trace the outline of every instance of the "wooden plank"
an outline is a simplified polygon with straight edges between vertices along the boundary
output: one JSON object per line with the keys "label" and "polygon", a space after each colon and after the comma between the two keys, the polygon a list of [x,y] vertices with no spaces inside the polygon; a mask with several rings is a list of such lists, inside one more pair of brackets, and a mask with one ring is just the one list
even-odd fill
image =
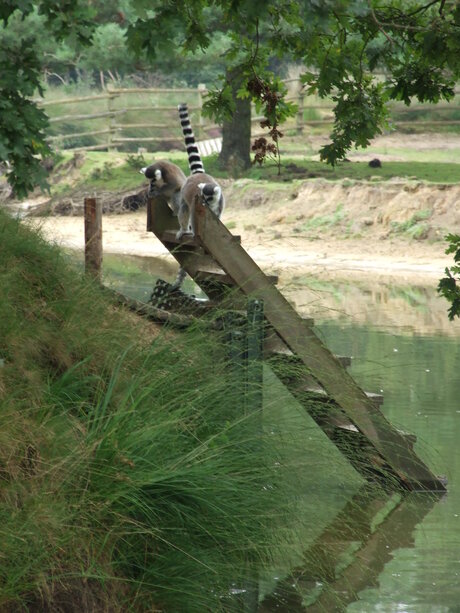
{"label": "wooden plank", "polygon": [[[265,355],[267,358],[274,357],[278,357],[282,359],[284,358],[294,365],[300,366],[303,362],[290,350],[286,347],[278,349],[273,349],[269,352],[265,351]],[[351,366],[352,358],[348,356],[342,356],[336,355],[337,360],[339,361],[344,368]]]}
{"label": "wooden plank", "polygon": [[109,111],[111,112],[106,111],[98,113],[90,114],[74,115],[68,115],[51,118],[49,120],[49,124],[64,121],[70,121],[87,120],[106,117],[112,117],[118,114],[124,113],[126,110],[118,110],[116,111]]}
{"label": "wooden plank", "polygon": [[[154,108],[155,113],[160,112],[168,112],[177,116],[177,106],[152,106],[152,104],[147,105],[143,104],[143,105],[130,106],[125,109],[126,113],[130,113],[136,111],[147,111],[151,112]],[[199,107],[195,106],[188,105],[189,112],[199,110]]]}
{"label": "wooden plank", "polygon": [[[167,242],[171,244],[178,244],[182,245],[187,244],[192,244],[197,246],[203,244],[198,239],[190,235],[185,235],[180,239],[176,239],[176,232],[170,230],[164,232],[161,237],[161,242]],[[241,235],[232,235],[232,239],[234,242],[241,243]]]}
{"label": "wooden plank", "polygon": [[65,151],[77,152],[84,151],[99,150],[103,150],[108,148],[107,143],[103,144],[87,146],[75,147],[66,148],[62,149]]}
{"label": "wooden plank", "polygon": [[74,98],[63,98],[54,100],[44,101],[42,99],[34,100],[40,108],[55,105],[60,105],[78,103],[88,101],[100,100],[109,98],[111,94],[102,94],[98,95],[86,96]]}
{"label": "wooden plank", "polygon": [[81,137],[84,136],[93,136],[105,134],[109,133],[110,131],[108,128],[103,130],[89,131],[76,133],[72,133],[62,134],[55,136],[51,136],[47,137],[47,140],[52,141],[61,139],[63,140]]}
{"label": "wooden plank", "polygon": [[150,94],[179,93],[196,94],[198,88],[142,88],[138,87],[136,88],[110,88],[110,94],[131,94],[135,93],[140,94]]}
{"label": "wooden plank", "polygon": [[223,284],[229,286],[234,286],[235,284],[233,280],[230,276],[223,272],[215,272],[203,270],[198,270],[194,276],[194,280],[199,284],[203,282],[205,283],[207,282]]}
{"label": "wooden plank", "polygon": [[164,141],[166,140],[175,142],[179,142],[181,140],[178,138],[171,138],[167,136],[161,137],[117,137],[113,139],[113,142],[151,142]]}
{"label": "wooden plank", "polygon": [[170,126],[169,125],[165,123],[161,124],[145,123],[129,123],[127,124],[117,124],[117,129],[134,129],[141,128],[162,129],[166,129],[170,130]]}
{"label": "wooden plank", "polygon": [[[200,285],[201,281],[209,282],[220,283],[230,286],[236,286],[234,279],[225,273],[221,271],[220,272],[204,270],[198,270],[194,276],[194,280]],[[275,275],[267,275],[267,277],[271,283],[276,284],[278,281],[278,277]]]}
{"label": "wooden plank", "polygon": [[217,217],[206,207],[197,201],[195,205],[195,231],[205,248],[246,295],[256,297],[264,301],[265,313],[266,318],[289,348],[299,357],[326,391],[344,411],[349,419],[375,448],[377,452],[392,469],[401,486],[409,489],[446,490],[442,483],[415,454],[406,441],[391,425],[346,371],[335,357],[276,288],[267,279],[263,272],[241,246],[232,241],[232,235]]}

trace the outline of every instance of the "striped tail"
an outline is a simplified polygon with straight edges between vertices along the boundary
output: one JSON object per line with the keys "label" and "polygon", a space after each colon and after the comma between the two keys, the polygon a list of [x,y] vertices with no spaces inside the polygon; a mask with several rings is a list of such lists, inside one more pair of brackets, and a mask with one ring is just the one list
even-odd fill
{"label": "striped tail", "polygon": [[189,166],[192,174],[205,173],[200,155],[196,144],[189,117],[187,104],[183,103],[178,106],[179,113],[183,134],[184,134],[185,144],[188,156]]}

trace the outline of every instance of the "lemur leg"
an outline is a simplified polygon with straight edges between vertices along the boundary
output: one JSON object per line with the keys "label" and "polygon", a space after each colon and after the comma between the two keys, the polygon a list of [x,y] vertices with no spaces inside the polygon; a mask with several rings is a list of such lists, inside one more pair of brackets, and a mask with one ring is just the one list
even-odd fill
{"label": "lemur leg", "polygon": [[187,203],[182,200],[178,213],[178,219],[180,226],[180,228],[176,234],[176,238],[179,239],[185,234],[189,233],[194,234],[190,226],[190,209]]}
{"label": "lemur leg", "polygon": [[181,203],[181,195],[180,190],[172,194],[171,203],[172,208],[174,216],[178,216],[179,214]]}

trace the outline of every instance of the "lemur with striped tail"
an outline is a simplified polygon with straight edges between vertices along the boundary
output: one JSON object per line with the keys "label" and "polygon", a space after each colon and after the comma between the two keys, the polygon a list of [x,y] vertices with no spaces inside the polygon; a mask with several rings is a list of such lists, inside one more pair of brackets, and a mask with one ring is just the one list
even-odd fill
{"label": "lemur with striped tail", "polygon": [[183,103],[178,106],[179,114],[186,147],[191,175],[186,180],[182,187],[180,204],[178,213],[178,217],[180,228],[176,235],[178,239],[187,233],[194,235],[193,217],[195,199],[197,195],[201,197],[203,203],[210,208],[217,217],[220,217],[224,208],[224,197],[221,188],[213,177],[205,173],[202,161],[196,144],[189,117],[187,104]]}
{"label": "lemur with striped tail", "polygon": [[[195,199],[197,195],[202,198],[202,202],[206,205],[220,218],[224,208],[224,197],[221,188],[213,177],[205,173],[203,164],[195,140],[188,113],[187,104],[183,103],[178,106],[179,114],[186,147],[191,175],[186,180],[182,187],[178,218],[180,228],[176,235],[179,240],[186,233],[193,236],[195,232],[193,227]],[[180,268],[176,279],[173,285],[174,290],[180,287],[186,276],[185,270]]]}

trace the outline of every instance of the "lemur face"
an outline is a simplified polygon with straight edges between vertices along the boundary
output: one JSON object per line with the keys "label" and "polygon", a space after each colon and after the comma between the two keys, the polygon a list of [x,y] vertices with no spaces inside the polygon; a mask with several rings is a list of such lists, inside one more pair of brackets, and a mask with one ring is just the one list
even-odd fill
{"label": "lemur face", "polygon": [[153,194],[165,184],[162,174],[161,170],[158,168],[154,168],[154,165],[149,167],[145,167],[140,170],[140,172],[150,179],[149,191],[149,195]]}
{"label": "lemur face", "polygon": [[198,186],[202,196],[204,204],[210,206],[211,208],[217,203],[221,196],[221,188],[217,185],[209,183],[199,183]]}

